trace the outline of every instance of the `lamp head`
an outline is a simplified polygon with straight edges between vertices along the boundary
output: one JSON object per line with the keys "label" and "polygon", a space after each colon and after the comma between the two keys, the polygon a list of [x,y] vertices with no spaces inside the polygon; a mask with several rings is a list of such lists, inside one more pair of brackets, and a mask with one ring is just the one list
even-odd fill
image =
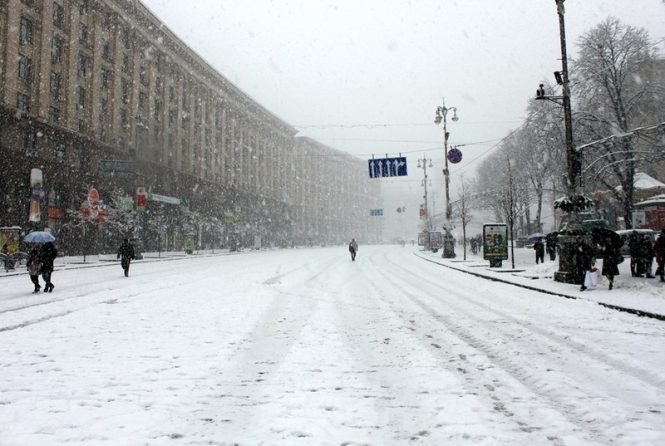
{"label": "lamp head", "polygon": [[452,120],[453,122],[457,122],[459,119],[456,114],[456,108],[453,109],[454,113],[454,116],[453,114]]}
{"label": "lamp head", "polygon": [[435,117],[435,121],[434,121],[436,125],[440,124],[442,120],[442,118],[438,113],[437,111],[437,116]]}

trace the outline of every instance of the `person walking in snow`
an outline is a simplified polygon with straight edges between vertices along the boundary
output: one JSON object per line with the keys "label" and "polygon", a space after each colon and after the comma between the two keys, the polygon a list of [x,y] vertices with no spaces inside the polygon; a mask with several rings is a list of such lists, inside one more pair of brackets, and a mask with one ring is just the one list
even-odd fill
{"label": "person walking in snow", "polygon": [[44,292],[52,292],[54,288],[54,284],[51,281],[51,277],[54,270],[54,261],[57,257],[57,250],[52,242],[47,242],[41,247],[40,252],[41,274],[45,284],[44,288]]}
{"label": "person walking in snow", "polygon": [[352,261],[354,261],[358,250],[358,246],[354,238],[353,237],[351,241],[349,244],[349,251],[351,254]]}
{"label": "person walking in snow", "polygon": [[660,277],[660,282],[665,282],[665,229],[662,229],[658,239],[656,241],[654,247],[654,252],[658,266],[656,271],[656,275]]}
{"label": "person walking in snow", "polygon": [[603,255],[603,262],[602,275],[607,277],[609,281],[609,290],[613,290],[613,281],[615,276],[619,275],[618,264],[622,262],[623,258],[620,253],[619,247],[612,243],[612,239],[608,236],[606,239]]}
{"label": "person walking in snow", "polygon": [[581,286],[580,291],[583,291],[587,288],[584,284],[586,273],[591,269],[592,265],[593,250],[583,239],[581,235],[577,235],[576,242],[574,249],[573,257],[575,261],[575,264],[578,275],[578,279]]}
{"label": "person walking in snow", "polygon": [[638,246],[639,257],[638,261],[637,270],[637,275],[641,277],[643,273],[647,278],[652,278],[656,277],[651,274],[654,254],[654,248],[651,242],[649,235],[644,235]]}
{"label": "person walking in snow", "polygon": [[38,293],[41,288],[39,281],[39,275],[41,271],[40,254],[40,245],[36,244],[31,250],[28,255],[28,259],[26,264],[29,274],[31,280],[34,285],[34,293]]}
{"label": "person walking in snow", "polygon": [[545,247],[543,243],[542,239],[537,239],[533,246],[533,247],[535,251],[536,260],[536,264],[540,263],[544,263],[544,259]]}
{"label": "person walking in snow", "polygon": [[124,239],[118,250],[117,254],[117,258],[121,260],[121,265],[124,272],[125,277],[128,277],[129,268],[130,266],[131,260],[135,258],[135,251],[133,247],[129,242],[128,238],[124,238]]}

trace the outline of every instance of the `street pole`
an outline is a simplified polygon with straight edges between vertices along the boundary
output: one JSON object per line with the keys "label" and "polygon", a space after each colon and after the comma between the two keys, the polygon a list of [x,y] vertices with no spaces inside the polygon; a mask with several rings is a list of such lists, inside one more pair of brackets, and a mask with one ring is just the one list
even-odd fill
{"label": "street pole", "polygon": [[[424,187],[424,197],[425,223],[425,231],[427,234],[427,250],[431,250],[430,240],[430,236],[431,228],[428,208],[427,187],[428,176],[427,175],[427,162],[429,161],[430,164],[429,167],[432,167],[432,160],[425,157],[423,159],[418,161],[418,168],[422,168],[424,173],[424,179],[422,183]],[[422,165],[420,164],[422,160]]]}
{"label": "street pole", "polygon": [[445,180],[446,210],[446,222],[444,240],[444,245],[442,255],[443,258],[455,258],[454,245],[455,247],[454,238],[451,233],[452,229],[451,221],[452,215],[452,209],[450,199],[450,174],[448,166],[448,140],[449,134],[447,131],[447,115],[448,111],[453,110],[454,114],[452,119],[455,123],[458,119],[456,112],[456,107],[447,108],[445,105],[445,99],[443,99],[443,105],[437,108],[436,113],[435,124],[439,124],[443,120],[444,142],[444,160],[445,166],[443,171]]}

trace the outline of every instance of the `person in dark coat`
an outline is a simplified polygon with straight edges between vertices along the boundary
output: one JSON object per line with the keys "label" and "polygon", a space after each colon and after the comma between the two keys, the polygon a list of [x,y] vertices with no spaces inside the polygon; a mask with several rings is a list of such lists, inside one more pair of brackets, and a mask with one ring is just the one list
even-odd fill
{"label": "person in dark coat", "polygon": [[546,237],[546,250],[548,254],[551,261],[554,261],[556,258],[556,252],[557,236],[551,234]]}
{"label": "person in dark coat", "polygon": [[583,291],[587,288],[584,284],[586,272],[590,270],[592,266],[593,250],[583,239],[581,235],[577,235],[576,242],[574,249],[573,257],[575,261],[575,264],[578,275],[578,279],[581,286],[580,291]]}
{"label": "person in dark coat", "polygon": [[117,258],[121,259],[121,265],[124,272],[125,277],[128,277],[128,274],[131,260],[135,258],[135,252],[133,246],[129,242],[127,238],[125,238],[119,248],[117,254]]}
{"label": "person in dark coat", "polygon": [[349,244],[349,251],[351,254],[352,261],[356,260],[355,259],[358,248],[358,246],[354,238],[353,237],[351,241]]}
{"label": "person in dark coat", "polygon": [[660,282],[665,282],[665,229],[662,229],[658,239],[656,241],[654,247],[654,252],[658,266],[656,271],[656,275],[660,277]]}
{"label": "person in dark coat", "polygon": [[46,242],[41,248],[40,253],[41,271],[43,280],[45,284],[44,288],[44,292],[52,292],[54,288],[54,284],[51,282],[51,278],[54,268],[54,261],[57,257],[57,250],[52,242]]}
{"label": "person in dark coat", "polygon": [[609,281],[609,290],[613,290],[613,281],[615,276],[619,275],[618,265],[622,257],[620,253],[619,247],[612,243],[611,238],[607,237],[605,241],[605,246],[603,256],[603,262],[602,275],[607,277]]}
{"label": "person in dark coat", "polygon": [[28,255],[28,259],[26,264],[29,274],[31,280],[34,285],[34,293],[38,293],[41,288],[39,281],[39,275],[41,271],[40,254],[40,245],[35,245],[31,250]]}
{"label": "person in dark coat", "polygon": [[639,255],[639,239],[637,231],[633,230],[628,239],[628,244],[629,254],[631,258],[630,264],[631,274],[635,278],[638,274],[637,270]]}
{"label": "person in dark coat", "polygon": [[637,272],[640,277],[644,274],[648,278],[652,278],[656,277],[651,274],[654,254],[654,249],[650,239],[649,235],[645,235],[640,241],[638,248],[639,256],[637,268]]}
{"label": "person in dark coat", "polygon": [[533,246],[534,250],[535,250],[536,264],[540,263],[544,263],[544,257],[545,247],[543,243],[542,239],[537,239]]}

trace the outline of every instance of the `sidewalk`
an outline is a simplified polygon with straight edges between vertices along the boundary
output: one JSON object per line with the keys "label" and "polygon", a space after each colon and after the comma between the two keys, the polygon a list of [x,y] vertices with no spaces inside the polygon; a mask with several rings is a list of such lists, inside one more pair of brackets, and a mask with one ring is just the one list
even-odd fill
{"label": "sidewalk", "polygon": [[[415,251],[416,255],[424,259],[453,269],[489,279],[514,284],[519,286],[568,298],[588,300],[609,307],[641,315],[665,320],[665,284],[658,278],[652,279],[632,277],[630,271],[630,257],[619,265],[620,275],[614,278],[614,289],[609,291],[607,278],[603,277],[596,288],[580,291],[578,285],[560,283],[553,280],[554,272],[558,270],[558,258],[553,262],[546,258],[545,263],[536,265],[534,249],[515,248],[515,266],[513,270],[511,259],[504,261],[501,268],[489,268],[489,261],[483,260],[482,253],[474,256],[467,250],[467,260],[463,261],[463,253],[458,245],[455,259],[441,259],[441,251],[434,253],[427,251]],[[602,271],[602,258],[594,265]],[[655,271],[655,261],[653,271]]]}

